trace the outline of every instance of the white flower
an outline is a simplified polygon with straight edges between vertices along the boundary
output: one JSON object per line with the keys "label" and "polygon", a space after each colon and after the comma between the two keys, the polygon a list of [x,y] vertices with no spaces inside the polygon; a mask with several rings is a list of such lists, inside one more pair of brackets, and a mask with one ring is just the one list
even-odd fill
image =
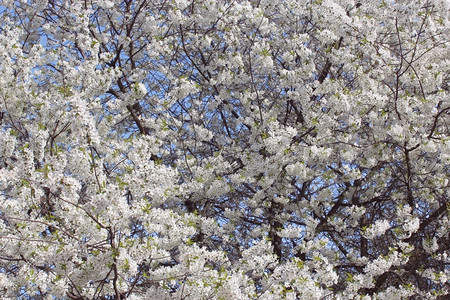
{"label": "white flower", "polygon": [[364,234],[368,239],[372,239],[377,236],[384,234],[391,226],[390,227],[389,221],[385,220],[378,220],[368,228],[364,233]]}
{"label": "white flower", "polygon": [[414,217],[408,220],[407,220],[403,226],[404,230],[410,234],[416,232],[420,225],[420,221],[418,218]]}
{"label": "white flower", "polygon": [[430,239],[423,239],[422,241],[422,245],[425,251],[429,254],[431,254],[435,252],[439,249],[439,244],[438,246],[436,237],[434,237]]}

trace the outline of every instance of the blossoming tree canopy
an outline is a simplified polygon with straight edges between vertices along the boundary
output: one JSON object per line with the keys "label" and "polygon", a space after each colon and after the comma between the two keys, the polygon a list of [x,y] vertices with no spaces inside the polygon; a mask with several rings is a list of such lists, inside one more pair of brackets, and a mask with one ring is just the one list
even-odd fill
{"label": "blossoming tree canopy", "polygon": [[444,0],[403,1],[303,0],[206,0],[127,0],[119,1],[5,0],[0,10],[0,294],[7,299],[278,299],[447,299],[450,293],[449,212],[450,183],[449,2]]}

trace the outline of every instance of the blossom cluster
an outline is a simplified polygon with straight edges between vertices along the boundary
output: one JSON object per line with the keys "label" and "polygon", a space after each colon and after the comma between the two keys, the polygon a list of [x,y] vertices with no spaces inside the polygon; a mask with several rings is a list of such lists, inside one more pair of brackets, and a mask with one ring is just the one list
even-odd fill
{"label": "blossom cluster", "polygon": [[22,1],[3,1],[0,10],[0,266],[0,295],[6,299],[414,299],[445,299],[450,293],[449,245],[450,149],[449,45],[450,25],[448,0],[413,1],[293,0],[121,1],[102,0],[82,1]]}

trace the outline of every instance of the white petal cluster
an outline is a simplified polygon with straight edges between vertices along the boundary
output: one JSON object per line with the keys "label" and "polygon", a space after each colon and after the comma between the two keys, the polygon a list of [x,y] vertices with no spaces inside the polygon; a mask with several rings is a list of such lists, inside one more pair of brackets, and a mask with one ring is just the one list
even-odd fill
{"label": "white petal cluster", "polygon": [[4,1],[0,6],[0,298],[13,299],[419,299],[449,298],[448,265],[450,132],[449,127],[449,2],[441,0],[415,1],[286,0],[238,1],[124,1],[99,0],[85,1]]}

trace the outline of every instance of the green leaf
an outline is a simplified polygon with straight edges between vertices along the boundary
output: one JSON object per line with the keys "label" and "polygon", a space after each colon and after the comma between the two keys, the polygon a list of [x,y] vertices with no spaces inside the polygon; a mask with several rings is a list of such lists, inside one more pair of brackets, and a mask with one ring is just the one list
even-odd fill
{"label": "green leaf", "polygon": [[261,51],[260,54],[266,57],[271,56],[270,52],[266,49],[265,49]]}

